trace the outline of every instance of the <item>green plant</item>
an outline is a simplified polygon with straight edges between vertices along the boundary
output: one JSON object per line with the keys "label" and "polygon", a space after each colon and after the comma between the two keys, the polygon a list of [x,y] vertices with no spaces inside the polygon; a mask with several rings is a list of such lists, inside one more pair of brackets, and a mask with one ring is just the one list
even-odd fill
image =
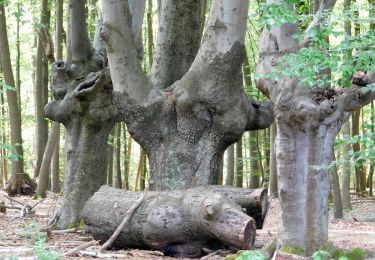
{"label": "green plant", "polygon": [[234,259],[237,260],[263,260],[265,259],[262,253],[258,251],[245,251],[241,253]]}
{"label": "green plant", "polygon": [[56,260],[60,258],[60,256],[58,252],[53,250],[48,249],[46,245],[46,235],[44,232],[40,232],[40,226],[37,222],[32,222],[32,223],[25,225],[21,225],[20,228],[16,230],[16,234],[27,237],[28,238],[35,242],[34,249],[34,253],[36,257],[37,255],[38,260]]}

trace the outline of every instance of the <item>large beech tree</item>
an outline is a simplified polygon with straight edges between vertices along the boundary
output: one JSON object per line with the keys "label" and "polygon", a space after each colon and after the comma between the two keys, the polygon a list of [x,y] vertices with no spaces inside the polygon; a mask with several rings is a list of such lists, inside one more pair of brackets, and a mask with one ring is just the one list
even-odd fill
{"label": "large beech tree", "polygon": [[[281,223],[278,237],[280,246],[297,248],[301,249],[308,255],[328,241],[328,200],[329,186],[328,167],[332,159],[332,151],[335,138],[341,127],[353,112],[372,101],[375,96],[375,91],[364,92],[360,89],[374,83],[375,73],[371,72],[356,72],[352,78],[353,85],[346,89],[336,90],[332,88],[325,89],[317,84],[312,89],[303,84],[303,74],[296,77],[290,77],[284,74],[278,79],[260,78],[257,82],[258,88],[270,98],[274,105],[274,109],[277,132],[275,140],[276,149],[278,182],[278,190],[282,210]],[[257,73],[261,75],[273,74],[276,64],[282,68],[287,68],[287,61],[281,57],[291,53],[297,53],[304,48],[312,47],[309,31],[326,27],[329,17],[325,14],[335,6],[336,0],[316,1],[315,16],[310,25],[302,34],[304,34],[303,40],[299,42],[294,35],[300,32],[298,24],[286,23],[263,30],[260,39],[260,61],[257,67]],[[268,5],[278,3],[286,8],[294,8],[281,1],[267,1]],[[319,75],[324,77],[324,72],[320,70]]]}
{"label": "large beech tree", "polygon": [[244,131],[268,127],[274,119],[270,103],[257,102],[246,96],[242,86],[241,66],[245,55],[244,40],[248,8],[248,0],[217,0],[212,2],[203,40],[201,39],[205,0],[162,0],[159,8],[159,27],[151,76],[147,78],[140,65],[141,50],[137,46],[137,38],[144,10],[145,1],[101,1],[103,21],[101,36],[105,42],[111,79],[107,70],[102,70],[105,56],[98,34],[92,48],[87,35],[84,12],[85,0],[75,0],[70,3],[70,18],[68,58],[66,62],[54,63],[52,89],[55,99],[47,105],[45,110],[48,117],[63,124],[66,129],[66,164],[64,184],[64,200],[61,208],[54,220],[59,228],[64,228],[79,221],[83,207],[88,198],[105,183],[106,143],[109,132],[115,121],[125,121],[132,136],[143,147],[150,161],[150,174],[149,187],[153,190],[183,189],[199,185],[216,183],[222,168],[222,159],[225,149],[240,138]]}

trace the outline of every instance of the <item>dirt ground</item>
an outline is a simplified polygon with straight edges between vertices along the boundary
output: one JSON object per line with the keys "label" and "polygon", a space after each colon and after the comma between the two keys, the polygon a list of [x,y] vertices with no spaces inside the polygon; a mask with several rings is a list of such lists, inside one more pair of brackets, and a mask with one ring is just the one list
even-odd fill
{"label": "dirt ground", "polygon": [[[60,198],[56,195],[52,193],[48,193],[48,197],[36,205],[34,209],[35,213],[22,218],[17,218],[20,214],[20,210],[14,209],[7,209],[6,213],[0,213],[0,260],[5,259],[17,259],[12,257],[16,256],[19,259],[36,259],[35,254],[39,252],[39,259],[44,259],[48,260],[53,259],[53,255],[47,250],[52,250],[57,251],[61,255],[82,245],[92,244],[93,237],[81,230],[73,233],[67,233],[61,234],[55,233],[49,234],[45,243],[37,237],[42,234],[39,230],[47,225],[48,219],[53,216],[59,205]],[[329,226],[329,240],[335,245],[345,249],[351,249],[357,247],[375,253],[375,200],[359,200],[353,202],[353,210],[349,212],[345,212],[344,220],[337,220],[330,217]],[[135,250],[107,251],[103,254],[99,254],[99,246],[95,244],[59,259],[91,259],[95,258],[106,259],[177,259],[163,256],[161,252],[153,251]],[[276,237],[278,222],[280,219],[280,207],[277,200],[272,200],[265,222],[264,226],[262,230],[257,230],[257,236],[255,244],[255,248],[259,248]],[[22,196],[13,198],[24,204],[34,206],[38,201],[26,196]],[[10,201],[6,196],[6,192],[0,191],[0,203],[4,201],[6,205],[10,205]],[[219,259],[224,258],[217,255],[214,257],[205,259]],[[13,205],[18,205],[15,201]]]}

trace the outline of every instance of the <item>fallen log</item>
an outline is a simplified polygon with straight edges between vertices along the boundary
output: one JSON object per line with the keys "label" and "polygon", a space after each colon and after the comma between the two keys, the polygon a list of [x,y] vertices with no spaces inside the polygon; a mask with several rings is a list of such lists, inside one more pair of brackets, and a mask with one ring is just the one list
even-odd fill
{"label": "fallen log", "polygon": [[[254,219],[243,212],[242,208],[253,208],[257,205],[265,204],[261,200],[252,198],[250,190],[230,187],[208,186],[195,188],[185,191],[177,191],[161,192],[149,191],[142,202],[112,245],[117,248],[129,248],[154,249],[162,251],[167,255],[176,255],[188,257],[195,257],[200,256],[203,247],[218,249],[222,245],[234,246],[241,249],[249,249],[253,246],[256,231]],[[108,186],[103,186],[87,202],[83,211],[83,218],[89,232],[102,243],[107,241],[125,217],[125,213],[136,203],[142,193],[132,192],[112,188]],[[266,195],[259,191],[256,196],[267,200]]]}

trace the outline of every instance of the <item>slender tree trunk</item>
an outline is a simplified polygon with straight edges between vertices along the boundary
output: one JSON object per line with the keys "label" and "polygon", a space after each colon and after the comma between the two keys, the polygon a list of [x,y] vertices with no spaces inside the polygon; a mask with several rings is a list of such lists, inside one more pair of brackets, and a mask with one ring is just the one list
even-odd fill
{"label": "slender tree trunk", "polygon": [[250,159],[250,181],[249,188],[258,188],[260,185],[260,180],[261,172],[259,164],[259,156],[257,146],[257,132],[255,131],[250,131],[249,134],[249,139]]}
{"label": "slender tree trunk", "polygon": [[[35,137],[35,145],[36,163],[34,171],[34,178],[38,176],[42,162],[43,158],[44,151],[46,146],[48,135],[48,125],[46,120],[44,117],[44,107],[46,104],[45,96],[48,91],[48,83],[46,84],[45,80],[48,79],[46,68],[46,59],[44,51],[43,43],[41,37],[38,37],[37,44],[36,64],[35,85],[35,116],[36,120]],[[41,14],[39,22],[44,26],[49,27],[48,0],[43,0],[41,4]]]}
{"label": "slender tree trunk", "polygon": [[[373,182],[374,166],[374,162],[372,161],[370,161],[370,167],[368,176],[369,190],[369,196],[373,197]],[[371,105],[371,115],[370,113],[371,121],[371,130],[373,134],[375,129],[374,124],[375,124],[374,120],[375,116],[374,109],[374,103],[372,100]],[[372,7],[375,7],[375,4],[373,3]],[[373,147],[370,149],[374,149]]]}
{"label": "slender tree trunk", "polygon": [[228,185],[233,185],[234,183],[234,147],[235,145],[233,144],[229,146],[227,150],[227,172],[225,184]]}
{"label": "slender tree trunk", "polygon": [[21,108],[21,88],[20,69],[20,60],[21,56],[20,45],[20,17],[21,13],[20,6],[21,8],[21,3],[19,0],[16,5],[17,5],[17,12],[18,14],[16,16],[17,21],[16,30],[16,54],[17,52],[16,59],[16,87],[18,99],[18,102],[20,111],[22,111]]}
{"label": "slender tree trunk", "polygon": [[[10,124],[11,133],[10,135],[11,139],[11,143],[15,148],[19,156],[18,160],[13,160],[11,164],[11,172],[13,175],[24,172],[24,167],[23,150],[22,141],[21,118],[21,114],[19,108],[17,95],[16,91],[7,91],[6,93],[9,110]],[[2,68],[5,83],[9,86],[15,87],[15,83],[12,70],[8,39],[7,32],[6,20],[6,16],[3,2],[0,2],[0,48]]]}
{"label": "slender tree trunk", "polygon": [[114,150],[114,144],[113,146],[114,138],[115,128],[113,128],[111,133],[109,143],[107,149],[108,156],[107,175],[107,185],[112,186],[113,186],[113,161],[114,154],[113,156]]}
{"label": "slender tree trunk", "polygon": [[[351,170],[351,166],[349,156],[349,154],[351,150],[351,145],[347,143],[344,143],[343,148],[343,153],[344,163],[342,169],[343,167],[343,172],[342,193],[342,200],[343,208],[346,209],[351,209],[350,200],[350,190]],[[350,138],[350,123],[348,120],[343,126],[343,134],[344,138]]]}
{"label": "slender tree trunk", "polygon": [[243,187],[243,166],[242,143],[242,137],[236,144],[236,186],[239,187]]}
{"label": "slender tree trunk", "polygon": [[[60,151],[60,124],[56,122],[53,122],[52,125],[51,130],[51,134],[52,136],[52,132],[55,127],[54,126],[55,123],[58,124],[58,128],[57,126],[56,129],[57,134],[55,138],[56,138],[56,142],[53,153],[52,157],[51,168],[51,191],[55,193],[57,193],[61,191],[60,178]],[[48,143],[47,141],[47,145],[48,147]]]}
{"label": "slender tree trunk", "polygon": [[134,181],[133,190],[133,191],[137,191],[138,190],[138,186],[139,180],[140,179],[143,166],[144,158],[144,150],[141,146],[140,149],[140,154],[137,169]]}
{"label": "slender tree trunk", "polygon": [[117,123],[116,135],[116,139],[114,143],[116,143],[115,147],[114,161],[115,161],[114,165],[115,171],[115,183],[114,187],[122,189],[123,184],[122,186],[121,166],[121,123]]}
{"label": "slender tree trunk", "polygon": [[[57,140],[57,136],[59,132],[59,128],[60,128],[59,124],[54,122],[52,126],[50,137],[51,142],[48,142],[46,148],[44,152],[44,157],[42,161],[43,162],[41,165],[39,175],[38,173],[39,179],[36,194],[44,198],[46,197],[46,192],[48,188],[49,180],[49,167],[51,163],[52,156],[55,150]],[[53,185],[51,186],[56,187],[56,181],[58,184],[59,180],[58,178],[57,181],[54,177],[51,181]]]}
{"label": "slender tree trunk", "polygon": [[124,185],[123,185],[125,190],[129,190],[129,165],[128,148],[129,150],[127,135],[127,131],[125,123],[123,123],[123,140],[124,146],[123,155],[124,161],[123,159],[124,173]]}
{"label": "slender tree trunk", "polygon": [[141,177],[140,175],[139,186],[141,191],[145,189],[145,185],[147,176],[147,156],[145,153],[143,156],[142,164]]}
{"label": "slender tree trunk", "polygon": [[[337,167],[335,164],[330,171],[330,176],[332,180],[333,201],[334,203],[334,217],[340,219],[344,218],[343,217],[343,207],[341,197],[340,187],[339,178],[337,171]],[[333,149],[332,152],[332,161],[336,161],[335,155]]]}
{"label": "slender tree trunk", "polygon": [[148,64],[150,71],[151,71],[153,60],[153,50],[154,46],[153,39],[153,29],[152,25],[153,25],[152,17],[152,13],[153,9],[152,0],[147,0],[147,50],[148,56],[147,54],[148,60]]}
{"label": "slender tree trunk", "polygon": [[[356,163],[355,167],[356,181],[357,192],[361,193],[365,193],[366,191],[366,173],[362,164],[358,165]],[[352,137],[357,136],[360,134],[359,129],[360,120],[360,116],[361,110],[359,109],[353,113],[352,120]],[[360,144],[358,141],[357,143],[353,144],[353,152],[358,154],[359,153],[361,149]],[[354,157],[357,158],[357,156]]]}
{"label": "slender tree trunk", "polygon": [[275,143],[275,139],[277,131],[276,126],[276,124],[272,124],[270,127],[270,169],[269,192],[269,196],[277,198],[278,196],[278,192],[277,173],[276,162]]}

